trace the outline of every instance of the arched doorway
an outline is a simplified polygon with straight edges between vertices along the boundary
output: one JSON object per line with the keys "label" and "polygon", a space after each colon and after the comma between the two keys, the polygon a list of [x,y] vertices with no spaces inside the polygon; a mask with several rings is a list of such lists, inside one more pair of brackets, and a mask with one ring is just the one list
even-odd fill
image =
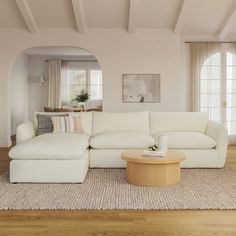
{"label": "arched doorway", "polygon": [[79,104],[72,100],[83,90],[89,94],[89,98],[86,104],[86,108],[102,107],[102,74],[100,64],[94,55],[90,52],[84,49],[76,47],[51,46],[49,47],[35,47],[27,49],[19,55],[17,57],[12,67],[12,71],[10,81],[10,87],[14,95],[10,97],[11,111],[11,135],[15,134],[16,128],[19,124],[32,119],[35,111],[43,111],[45,107],[49,106],[49,89],[50,83],[49,68],[51,60],[59,62],[61,66],[60,68],[63,73],[61,73],[59,90],[60,96],[60,104],[57,108],[65,106],[76,108]]}

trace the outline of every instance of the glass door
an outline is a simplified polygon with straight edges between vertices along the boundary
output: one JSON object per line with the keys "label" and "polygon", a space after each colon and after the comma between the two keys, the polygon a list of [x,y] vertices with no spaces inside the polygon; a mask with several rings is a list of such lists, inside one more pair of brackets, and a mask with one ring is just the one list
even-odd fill
{"label": "glass door", "polygon": [[218,52],[208,57],[203,64],[201,68],[200,81],[200,92],[199,96],[200,102],[200,111],[207,111],[209,114],[209,119],[222,123],[227,126],[230,138],[233,138],[236,142],[236,54],[229,52],[230,48],[229,50],[226,46],[222,52]]}
{"label": "glass door", "polygon": [[206,59],[201,68],[200,91],[200,111],[207,111],[209,114],[209,118],[214,121],[221,122],[222,120],[222,79],[221,81],[222,76],[221,64],[222,59],[221,54],[220,52],[212,55]]}

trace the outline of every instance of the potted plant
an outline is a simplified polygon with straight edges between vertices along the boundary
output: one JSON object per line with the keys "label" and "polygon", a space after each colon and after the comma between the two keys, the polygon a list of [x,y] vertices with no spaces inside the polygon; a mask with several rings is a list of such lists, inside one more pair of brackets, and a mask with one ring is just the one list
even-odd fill
{"label": "potted plant", "polygon": [[85,103],[89,98],[89,94],[83,89],[72,101],[77,101],[79,103],[79,107],[84,109],[85,105]]}

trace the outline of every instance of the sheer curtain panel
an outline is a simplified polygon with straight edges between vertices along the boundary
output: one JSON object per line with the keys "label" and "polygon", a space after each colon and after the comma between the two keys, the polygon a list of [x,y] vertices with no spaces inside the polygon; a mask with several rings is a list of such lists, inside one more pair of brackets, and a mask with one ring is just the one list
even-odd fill
{"label": "sheer curtain panel", "polygon": [[49,88],[48,105],[49,107],[58,108],[62,107],[61,106],[61,60],[49,60],[49,71],[48,69],[49,75]]}

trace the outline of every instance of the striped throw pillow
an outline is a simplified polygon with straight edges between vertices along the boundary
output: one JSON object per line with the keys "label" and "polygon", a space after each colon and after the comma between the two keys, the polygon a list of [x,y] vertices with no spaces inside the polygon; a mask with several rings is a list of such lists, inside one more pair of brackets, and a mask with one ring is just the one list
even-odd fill
{"label": "striped throw pillow", "polygon": [[55,115],[57,114],[52,115],[42,114],[37,114],[37,135],[40,135],[46,133],[52,133],[53,131],[53,126],[51,117],[54,116],[61,117],[65,117],[70,115],[66,114],[59,114]]}
{"label": "striped throw pillow", "polygon": [[81,133],[82,131],[81,122],[80,117],[70,117],[72,116],[64,117],[59,117],[53,116],[55,117],[51,117],[53,125],[53,133],[64,133],[68,132],[77,133]]}

